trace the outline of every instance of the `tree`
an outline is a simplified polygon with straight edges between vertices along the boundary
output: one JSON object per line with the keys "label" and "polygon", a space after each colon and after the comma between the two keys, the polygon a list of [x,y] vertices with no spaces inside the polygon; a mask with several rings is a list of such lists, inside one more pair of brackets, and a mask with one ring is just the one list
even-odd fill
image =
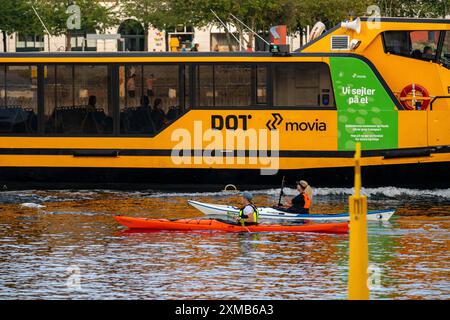
{"label": "tree", "polygon": [[281,23],[289,26],[295,24],[294,13],[295,0],[168,0],[165,13],[172,17],[172,23],[176,22],[180,24],[202,27],[213,25],[220,27],[224,27],[219,19],[226,25],[225,32],[227,36],[230,50],[232,39],[229,30],[233,26],[235,27],[241,40],[244,39],[244,34],[247,33],[249,38],[249,42],[253,43],[254,34],[250,32],[240,23],[233,18],[231,13],[257,33],[263,33],[267,32],[270,26]]}
{"label": "tree", "polygon": [[106,5],[97,0],[40,0],[36,2],[36,8],[47,26],[52,35],[66,35],[66,51],[71,51],[71,34],[77,29],[72,29],[68,22],[71,14],[66,11],[72,5],[78,5],[80,9],[80,27],[79,31],[92,30],[96,30],[103,32],[108,28],[117,24],[118,22],[118,17],[115,9],[119,3],[115,2],[110,2]]}
{"label": "tree", "polygon": [[15,32],[17,28],[17,24],[15,19],[14,19],[17,15],[17,6],[11,1],[1,1],[0,20],[0,29],[2,33],[3,37],[3,42],[4,52],[7,52],[7,38],[8,34]]}
{"label": "tree", "polygon": [[158,29],[163,30],[172,25],[177,23],[177,17],[170,13],[169,7],[171,1],[145,0],[120,0],[122,14],[128,17],[133,18],[140,22],[143,26],[145,39],[144,46],[144,50],[148,51],[148,31],[151,25],[152,26]]}
{"label": "tree", "polygon": [[449,12],[450,8],[450,0],[379,0],[377,4],[380,7],[382,16],[395,17],[402,17],[425,18],[436,18],[440,17],[445,18]]}
{"label": "tree", "polygon": [[211,10],[213,10],[221,20],[228,25],[233,24],[236,28],[242,40],[244,33],[248,34],[249,42],[252,43],[254,35],[234,19],[231,14],[236,16],[254,31],[258,33],[267,34],[270,27],[276,25],[286,25],[289,33],[301,32],[305,26],[312,25],[318,21],[324,22],[327,27],[331,27],[353,15],[363,15],[372,1],[368,0],[305,0],[301,1],[295,0],[166,0],[167,8],[163,11],[181,23],[201,27],[212,24],[223,27]]}
{"label": "tree", "polygon": [[7,52],[7,36],[16,32],[28,34],[43,34],[42,26],[40,24],[32,9],[32,1],[26,0],[0,0],[0,29],[3,35],[3,42],[4,52]]}

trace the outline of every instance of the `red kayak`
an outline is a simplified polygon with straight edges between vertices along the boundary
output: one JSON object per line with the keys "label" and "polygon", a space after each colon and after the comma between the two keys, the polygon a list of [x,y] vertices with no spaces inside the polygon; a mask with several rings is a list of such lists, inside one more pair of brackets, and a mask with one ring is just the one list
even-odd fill
{"label": "red kayak", "polygon": [[230,232],[308,232],[331,233],[348,233],[349,227],[347,222],[333,223],[309,223],[302,225],[284,225],[262,224],[250,226],[241,226],[220,221],[213,219],[182,219],[176,220],[140,218],[121,216],[115,216],[115,219],[121,224],[131,229],[152,230],[182,230],[186,231],[199,230],[212,230]]}

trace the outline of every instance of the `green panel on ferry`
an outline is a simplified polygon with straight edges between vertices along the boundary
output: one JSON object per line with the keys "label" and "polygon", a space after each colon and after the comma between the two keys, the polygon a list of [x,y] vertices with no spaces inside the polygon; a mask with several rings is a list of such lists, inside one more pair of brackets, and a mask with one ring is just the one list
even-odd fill
{"label": "green panel on ferry", "polygon": [[389,149],[398,147],[398,114],[394,103],[372,70],[364,61],[354,58],[337,58],[331,57],[330,60],[332,76],[338,112],[338,146],[339,150],[355,150],[355,142],[361,142],[363,150]]}

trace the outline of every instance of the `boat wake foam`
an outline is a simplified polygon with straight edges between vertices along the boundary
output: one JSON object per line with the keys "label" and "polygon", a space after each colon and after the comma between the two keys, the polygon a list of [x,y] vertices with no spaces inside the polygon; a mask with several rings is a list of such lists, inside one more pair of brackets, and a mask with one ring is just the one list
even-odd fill
{"label": "boat wake foam", "polygon": [[[384,197],[388,198],[409,197],[414,197],[418,196],[423,197],[450,199],[450,189],[414,189],[391,187],[381,187],[377,188],[362,188],[362,194],[368,196]],[[220,191],[218,192],[205,192],[185,193],[181,192],[167,193],[155,193],[147,196],[152,197],[168,197],[172,196],[185,197],[231,196],[233,193],[225,191]],[[314,188],[314,196],[326,197],[329,196],[348,196],[354,193],[354,188]],[[279,189],[253,190],[248,190],[255,195],[269,195],[278,196],[281,190]],[[285,188],[284,193],[288,195],[294,195],[297,193],[295,189]]]}
{"label": "boat wake foam", "polygon": [[[106,195],[110,198],[157,198],[174,197],[187,198],[210,197],[229,197],[236,193],[228,191],[208,192],[164,192],[153,190],[131,191],[101,190],[78,190],[74,192],[70,190],[64,191],[41,191],[27,190],[25,191],[12,191],[0,192],[0,204],[24,204],[25,208],[30,203],[36,204],[35,207],[51,202],[89,200],[93,200],[100,196],[104,197]],[[362,188],[361,193],[376,199],[423,198],[435,199],[439,201],[444,200],[450,200],[450,189],[414,189],[391,187],[381,187],[377,188]],[[345,198],[354,193],[353,188],[314,188],[314,196],[320,198]],[[275,187],[274,189],[256,190],[248,190],[255,195],[279,197],[280,189]],[[291,188],[285,188],[284,193],[291,196],[296,194],[296,190]]]}

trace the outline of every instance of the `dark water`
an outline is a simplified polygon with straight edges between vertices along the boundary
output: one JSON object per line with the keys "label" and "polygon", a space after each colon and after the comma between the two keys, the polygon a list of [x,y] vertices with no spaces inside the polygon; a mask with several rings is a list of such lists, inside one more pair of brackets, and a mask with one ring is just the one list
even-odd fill
{"label": "dark water", "polygon": [[[161,218],[201,217],[200,213],[186,204],[188,199],[217,203],[239,204],[237,196],[229,193],[160,193],[153,191],[131,192],[98,191],[28,191],[0,193],[0,299],[240,299],[345,299],[347,293],[348,235],[273,233],[171,232],[125,233],[112,217],[116,214]],[[450,189],[421,191],[390,188],[364,190],[369,196],[369,210],[396,208],[398,213],[388,223],[369,223],[370,264],[373,271],[371,297],[375,299],[450,299]],[[326,212],[333,213],[345,211],[350,189],[323,189],[316,190],[314,212]],[[276,203],[278,190],[266,190],[255,193],[256,204],[265,205]]]}

